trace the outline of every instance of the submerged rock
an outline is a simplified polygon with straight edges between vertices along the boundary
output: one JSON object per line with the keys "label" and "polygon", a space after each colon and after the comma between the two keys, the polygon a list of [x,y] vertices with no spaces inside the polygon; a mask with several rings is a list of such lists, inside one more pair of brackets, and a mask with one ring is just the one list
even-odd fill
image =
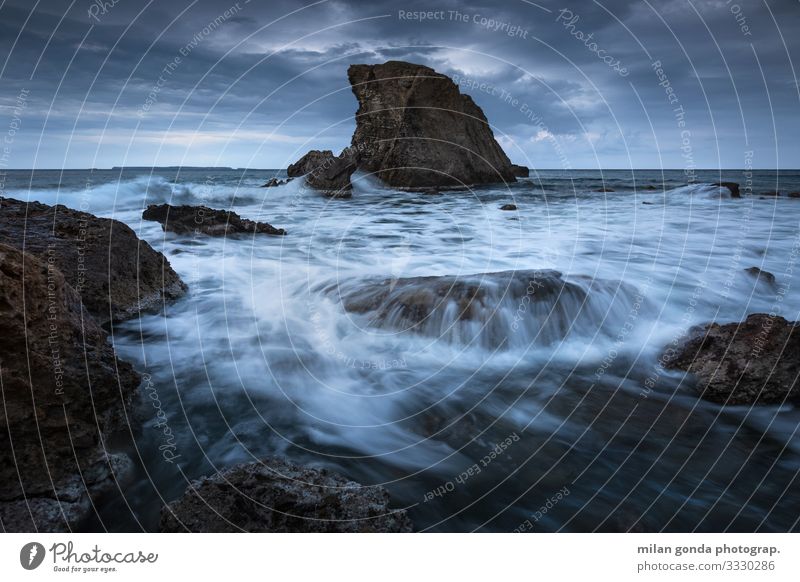
{"label": "submerged rock", "polygon": [[488,348],[507,347],[524,347],[533,344],[548,345],[561,340],[573,333],[592,337],[598,333],[611,333],[632,303],[633,293],[627,285],[582,277],[564,280],[559,272],[529,270],[454,276],[415,277],[372,281],[343,281],[320,289],[339,302],[347,312],[366,315],[369,325],[393,331],[409,331],[459,344],[470,344]]}
{"label": "submerged rock", "polygon": [[776,197],[780,196],[780,192],[778,191],[763,191],[759,194],[764,197]]}
{"label": "submerged rock", "polygon": [[200,233],[211,236],[228,236],[236,234],[250,234],[257,233],[273,235],[286,235],[286,230],[276,228],[269,224],[241,218],[238,214],[231,211],[212,209],[205,206],[193,206],[189,205],[173,206],[166,204],[148,206],[142,215],[142,219],[159,222],[164,230],[181,234],[187,234]]}
{"label": "submerged rock", "polygon": [[790,198],[800,198],[800,192],[791,192],[786,195]]}
{"label": "submerged rock", "polygon": [[139,384],[139,376],[130,365],[117,359],[104,331],[93,320],[82,304],[79,295],[67,282],[53,260],[42,261],[9,245],[0,244],[0,374],[3,396],[0,400],[0,527],[6,531],[67,531],[88,514],[91,508],[89,496],[111,486],[125,466],[124,458],[106,454],[103,443],[108,434],[122,425],[125,407]]}
{"label": "submerged rock", "polygon": [[[377,65],[351,65],[348,70],[348,77],[359,106],[356,116],[356,128],[349,147],[337,157],[330,150],[310,152],[289,168],[289,175],[307,175],[309,186],[327,191],[347,191],[351,174],[357,169],[376,175],[388,186],[413,190],[433,188],[462,188],[473,185],[515,181],[515,175],[527,175],[527,168],[513,165],[497,142],[483,112],[468,95],[462,95],[457,85],[448,77],[424,66],[400,61],[391,61]],[[313,168],[325,168],[315,174]]]}
{"label": "submerged rock", "polygon": [[412,526],[405,510],[390,510],[388,493],[381,487],[365,487],[328,470],[309,468],[277,459],[268,459],[262,462],[238,465],[192,483],[183,496],[162,509],[160,527],[161,532],[300,532],[311,533],[334,532],[356,533],[367,532],[411,532]]}
{"label": "submerged rock", "polygon": [[277,178],[271,178],[271,179],[261,186],[261,188],[268,188],[281,186],[287,183],[287,181],[278,180]]}
{"label": "submerged rock", "polygon": [[695,329],[694,335],[677,350],[669,350],[664,357],[666,367],[688,371],[697,376],[699,392],[704,399],[724,404],[779,404],[788,401],[797,401],[800,394],[798,379],[800,372],[800,333],[796,322],[790,322],[781,317],[774,317],[764,314],[753,314],[743,322],[722,325],[714,323]]}
{"label": "submerged rock", "polygon": [[757,267],[752,267],[745,269],[745,272],[759,280],[766,283],[770,285],[774,285],[776,281],[775,275],[767,271],[765,271]]}
{"label": "submerged rock", "polygon": [[594,192],[601,193],[611,193],[615,192],[615,190],[611,188],[604,187],[594,190]]}
{"label": "submerged rock", "polygon": [[183,296],[187,287],[170,265],[165,256],[137,237],[133,230],[120,221],[101,218],[60,205],[50,206],[35,202],[27,202],[0,197],[0,243],[8,244],[55,264],[69,283],[80,295],[84,305],[98,323],[103,325],[111,321],[120,321],[137,316],[140,312],[160,308],[165,302]]}
{"label": "submerged rock", "polygon": [[513,211],[517,210],[517,206],[514,204],[506,204],[502,206],[501,205],[500,210],[507,211]]}
{"label": "submerged rock", "polygon": [[735,182],[719,182],[712,184],[714,186],[726,188],[729,190],[732,198],[741,198],[740,191],[740,184]]}

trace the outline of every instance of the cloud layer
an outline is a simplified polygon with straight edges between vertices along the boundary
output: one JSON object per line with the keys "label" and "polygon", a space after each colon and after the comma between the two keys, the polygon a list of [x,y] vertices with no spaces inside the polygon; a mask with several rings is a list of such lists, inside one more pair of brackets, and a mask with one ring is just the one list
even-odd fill
{"label": "cloud layer", "polygon": [[795,1],[759,2],[748,0],[608,0],[567,4],[521,0],[458,2],[321,1],[317,3],[180,0],[168,3],[137,0],[47,0],[32,4],[21,0],[5,2],[0,10],[2,132],[15,128],[5,153],[7,167],[78,168],[120,165],[214,165],[261,168],[284,167],[311,147],[339,150],[349,144],[356,105],[345,76],[349,63],[397,59],[423,63],[454,77],[485,111],[500,142],[514,161],[538,168],[688,168],[742,167],[749,151],[755,167],[797,168],[800,151],[800,96],[794,60],[798,55],[800,8]]}

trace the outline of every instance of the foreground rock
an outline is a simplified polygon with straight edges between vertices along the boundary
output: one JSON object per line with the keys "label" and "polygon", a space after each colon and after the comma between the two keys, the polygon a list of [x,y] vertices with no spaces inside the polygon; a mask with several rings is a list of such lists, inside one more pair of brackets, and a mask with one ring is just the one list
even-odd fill
{"label": "foreground rock", "polygon": [[325,168],[307,182],[310,186],[329,191],[349,190],[345,183],[356,169],[375,175],[391,187],[418,190],[433,188],[462,188],[473,185],[515,181],[515,176],[527,175],[527,167],[513,166],[497,142],[483,112],[468,95],[462,95],[453,80],[428,67],[400,61],[391,61],[378,65],[352,65],[348,70],[349,81],[360,106],[356,114],[356,128],[349,147],[337,157],[330,151],[312,151],[289,168],[289,175],[308,175],[312,168]]}
{"label": "foreground rock", "polygon": [[117,359],[104,331],[95,323],[82,305],[81,299],[52,261],[42,261],[11,246],[0,244],[0,367],[3,397],[0,401],[0,528],[6,531],[67,531],[90,512],[89,496],[111,486],[125,466],[124,458],[106,455],[101,440],[121,425],[124,409],[139,383],[139,378],[130,365]]}
{"label": "foreground rock", "polygon": [[211,236],[226,236],[238,234],[252,234],[257,233],[273,235],[286,235],[286,230],[276,228],[269,224],[241,218],[238,214],[230,211],[212,209],[205,206],[192,206],[188,205],[174,206],[166,204],[148,206],[142,215],[142,219],[159,222],[164,230],[180,234],[189,234],[200,233]]}
{"label": "foreground rock", "polygon": [[178,298],[185,293],[186,287],[163,254],[154,250],[147,242],[140,240],[128,226],[119,221],[100,218],[59,205],[51,206],[34,202],[29,203],[0,197],[0,242],[16,247],[54,264],[81,297],[84,305],[99,324],[103,325],[110,321],[121,321],[160,307],[167,301]]}
{"label": "foreground rock", "polygon": [[193,483],[183,497],[162,509],[160,528],[161,532],[302,532],[311,533],[334,532],[358,533],[363,532],[409,532],[413,529],[405,510],[390,510],[388,493],[381,487],[364,487],[332,472],[295,465],[284,460],[268,459],[264,462],[239,465]]}
{"label": "foreground rock", "polygon": [[664,358],[666,367],[684,370],[692,373],[698,378],[698,388],[705,399],[724,404],[779,404],[788,401],[797,401],[800,394],[798,379],[800,372],[800,333],[795,322],[789,322],[781,317],[771,317],[765,314],[749,315],[745,322],[720,325],[715,323],[695,330],[694,336],[678,349],[668,351]]}

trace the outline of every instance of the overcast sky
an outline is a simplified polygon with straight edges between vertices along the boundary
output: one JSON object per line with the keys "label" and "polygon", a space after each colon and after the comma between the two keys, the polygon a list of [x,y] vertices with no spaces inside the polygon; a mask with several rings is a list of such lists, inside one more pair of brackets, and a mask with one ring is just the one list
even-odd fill
{"label": "overcast sky", "polygon": [[[484,110],[499,141],[513,161],[537,168],[742,168],[751,158],[754,168],[800,168],[800,60],[800,4],[796,1],[714,0],[488,1],[329,1],[132,0],[13,0],[0,3],[0,78],[2,151],[0,168],[80,168],[125,165],[209,165],[261,168],[284,167],[311,148],[340,150],[349,144],[357,105],[346,79],[348,64],[404,60],[425,64],[454,77]],[[418,21],[415,11],[433,11],[430,19]]]}

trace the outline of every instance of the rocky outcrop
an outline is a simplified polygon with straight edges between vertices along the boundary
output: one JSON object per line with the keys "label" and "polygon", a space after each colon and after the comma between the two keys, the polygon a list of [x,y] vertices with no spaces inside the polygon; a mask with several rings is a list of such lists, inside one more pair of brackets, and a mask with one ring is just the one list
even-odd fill
{"label": "rocky outcrop", "polygon": [[140,240],[128,226],[116,220],[101,218],[60,205],[50,206],[35,202],[28,203],[0,197],[0,243],[8,244],[45,260],[52,260],[68,282],[80,295],[84,305],[97,322],[103,325],[111,321],[120,321],[136,316],[142,311],[147,311],[161,307],[165,301],[176,299],[185,293],[186,287],[163,254],[154,250],[147,242]]}
{"label": "rocky outcrop", "polygon": [[776,283],[776,279],[774,274],[763,270],[757,267],[750,267],[743,270],[748,274],[760,281],[772,286]]}
{"label": "rocky outcrop", "polygon": [[269,180],[260,187],[263,188],[267,188],[278,187],[286,184],[288,181],[279,180],[276,178],[272,178]]}
{"label": "rocky outcrop", "polygon": [[82,304],[81,299],[59,270],[57,253],[42,260],[8,245],[0,244],[0,367],[2,394],[0,400],[0,529],[7,531],[68,531],[90,511],[89,497],[111,485],[125,466],[125,458],[106,454],[103,441],[109,433],[119,427],[125,406],[139,384],[139,377],[130,365],[117,359],[104,331],[92,319]]}
{"label": "rocky outcrop", "polygon": [[348,189],[344,183],[356,169],[375,175],[391,187],[415,190],[434,188],[462,188],[472,185],[515,181],[515,175],[527,175],[527,167],[513,166],[497,142],[483,112],[468,95],[462,95],[451,79],[425,66],[398,61],[391,61],[378,65],[352,65],[348,70],[350,85],[359,105],[356,115],[356,128],[349,147],[337,158],[330,150],[310,152],[289,168],[289,175],[309,175],[313,168],[326,167],[321,176],[307,180],[310,186],[324,190],[344,191]]}
{"label": "rocky outcrop", "polygon": [[720,325],[715,323],[694,330],[694,335],[677,350],[668,350],[663,357],[666,367],[688,371],[696,376],[698,389],[704,399],[724,404],[778,404],[790,401],[797,401],[800,394],[798,379],[800,372],[800,332],[796,322],[790,322],[781,317],[774,317],[764,314],[749,315],[745,322]]}
{"label": "rocky outcrop", "polygon": [[714,186],[726,188],[729,190],[732,198],[741,198],[740,189],[740,184],[735,182],[719,182],[712,184]]}
{"label": "rocky outcrop", "polygon": [[239,465],[192,483],[183,496],[162,509],[160,528],[162,532],[303,532],[311,533],[336,532],[356,533],[365,532],[411,532],[412,526],[405,510],[390,510],[388,493],[382,487],[365,487],[324,469],[308,468],[277,459],[268,459],[262,462]]}
{"label": "rocky outcrop", "polygon": [[194,206],[188,205],[174,206],[166,204],[148,206],[142,215],[142,219],[159,222],[164,230],[180,234],[190,234],[199,233],[210,236],[228,236],[238,234],[255,234],[282,235],[287,234],[285,230],[276,228],[269,224],[242,218],[237,214],[231,211],[212,209],[205,206]]}
{"label": "rocky outcrop", "polygon": [[505,204],[500,207],[500,210],[507,211],[513,211],[517,210],[517,206],[514,204]]}
{"label": "rocky outcrop", "polygon": [[519,165],[512,164],[511,168],[512,172],[515,177],[529,177],[530,171],[528,167]]}
{"label": "rocky outcrop", "polygon": [[312,150],[295,163],[289,166],[287,173],[291,176],[305,176],[307,185],[322,192],[331,197],[350,197],[352,188],[351,177],[356,170],[356,158],[349,149],[334,157],[332,150]]}

